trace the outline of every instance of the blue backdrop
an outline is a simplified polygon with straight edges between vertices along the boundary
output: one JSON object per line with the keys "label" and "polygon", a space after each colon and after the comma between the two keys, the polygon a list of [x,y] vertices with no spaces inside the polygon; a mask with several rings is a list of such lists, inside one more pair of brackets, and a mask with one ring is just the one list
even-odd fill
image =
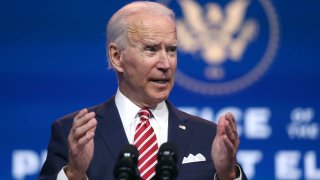
{"label": "blue backdrop", "polygon": [[[216,121],[218,115],[226,111],[232,111],[237,118],[241,141],[238,159],[243,165],[250,179],[320,179],[320,126],[320,63],[319,46],[320,40],[319,1],[231,0],[218,0],[214,1],[204,0],[169,0],[163,2],[176,12],[181,34],[181,48],[179,52],[178,70],[175,86],[169,98],[175,105],[188,112]],[[73,0],[39,1],[12,0],[0,2],[0,56],[1,60],[0,73],[0,109],[1,115],[0,136],[2,140],[0,147],[0,179],[36,179],[45,157],[47,144],[49,140],[51,123],[62,115],[103,102],[115,93],[117,84],[114,72],[107,69],[105,50],[105,25],[112,14],[122,6],[131,1],[77,1]],[[196,13],[197,6],[200,14]],[[197,14],[190,15],[191,11]]]}

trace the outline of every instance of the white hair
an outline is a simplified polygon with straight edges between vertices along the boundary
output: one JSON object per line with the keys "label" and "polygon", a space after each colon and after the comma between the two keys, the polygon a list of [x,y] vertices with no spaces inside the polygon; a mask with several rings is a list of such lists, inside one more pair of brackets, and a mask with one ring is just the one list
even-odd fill
{"label": "white hair", "polygon": [[[159,15],[166,16],[170,18],[174,21],[175,21],[175,15],[173,11],[164,5],[156,2],[144,1],[137,1],[128,4],[117,11],[110,19],[107,25],[106,33],[107,43],[106,42],[107,53],[108,53],[108,47],[110,43],[115,43],[119,49],[121,51],[126,48],[126,47],[128,43],[128,37],[127,28],[129,23],[128,21],[128,17],[137,13],[141,13],[155,15]],[[109,68],[112,68],[112,64],[110,62],[110,55],[108,54],[108,62]]]}

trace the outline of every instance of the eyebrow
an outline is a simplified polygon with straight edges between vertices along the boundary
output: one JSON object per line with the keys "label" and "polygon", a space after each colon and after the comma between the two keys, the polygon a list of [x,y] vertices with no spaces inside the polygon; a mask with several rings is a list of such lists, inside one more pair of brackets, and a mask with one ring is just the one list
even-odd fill
{"label": "eyebrow", "polygon": [[[151,40],[142,40],[142,44],[147,45],[159,45],[162,44]],[[173,42],[168,42],[170,43],[164,45],[168,46],[178,46],[178,44],[179,44],[177,40]]]}

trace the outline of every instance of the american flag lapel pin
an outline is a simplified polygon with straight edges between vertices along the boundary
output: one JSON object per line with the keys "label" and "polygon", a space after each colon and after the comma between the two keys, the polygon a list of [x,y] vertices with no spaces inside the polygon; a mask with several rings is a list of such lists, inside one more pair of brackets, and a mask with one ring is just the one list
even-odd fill
{"label": "american flag lapel pin", "polygon": [[179,125],[179,128],[185,130],[186,130],[186,126],[182,125]]}

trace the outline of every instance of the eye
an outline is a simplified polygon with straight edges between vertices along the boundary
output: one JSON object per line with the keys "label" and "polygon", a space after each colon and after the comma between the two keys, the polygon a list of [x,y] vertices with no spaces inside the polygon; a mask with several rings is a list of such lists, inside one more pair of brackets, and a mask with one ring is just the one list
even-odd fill
{"label": "eye", "polygon": [[156,47],[155,46],[151,46],[151,44],[149,47],[149,45],[145,47],[145,51],[150,52],[156,52]]}
{"label": "eye", "polygon": [[175,53],[177,50],[177,46],[171,46],[167,48],[167,52]]}
{"label": "eye", "polygon": [[166,49],[166,50],[168,54],[168,55],[172,56],[176,56],[177,50],[177,46],[171,46]]}

